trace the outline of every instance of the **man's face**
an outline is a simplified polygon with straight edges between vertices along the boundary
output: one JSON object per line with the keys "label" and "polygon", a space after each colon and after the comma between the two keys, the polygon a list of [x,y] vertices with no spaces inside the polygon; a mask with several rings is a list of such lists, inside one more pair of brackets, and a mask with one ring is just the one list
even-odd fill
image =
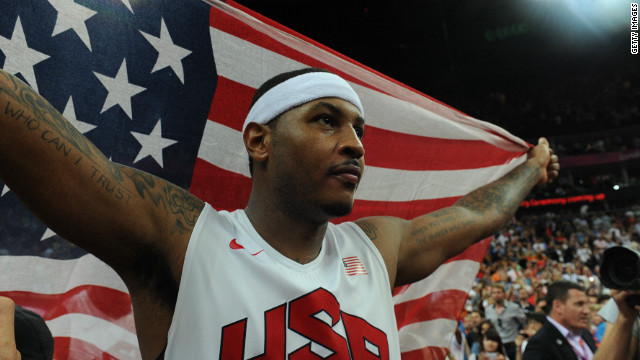
{"label": "man's face", "polygon": [[554,309],[553,313],[557,315],[557,321],[571,331],[577,332],[587,327],[590,313],[588,298],[584,292],[576,289],[569,289],[567,299],[564,303],[559,300],[554,300]]}
{"label": "man's face", "polygon": [[499,344],[497,341],[488,339],[489,338],[484,337],[483,340],[483,347],[486,352],[496,352],[498,349]]}
{"label": "man's face", "polygon": [[323,98],[304,104],[281,115],[272,134],[271,152],[268,159],[267,170],[268,175],[275,185],[277,205],[300,216],[307,216],[310,220],[325,221],[331,218],[348,214],[351,210],[353,204],[355,191],[360,181],[364,167],[364,149],[361,142],[361,137],[364,132],[364,121],[356,107],[350,103],[336,98]]}
{"label": "man's face", "polygon": [[519,292],[519,298],[521,301],[525,301],[529,298],[529,294],[527,290],[525,289],[520,289]]}
{"label": "man's face", "polygon": [[494,287],[491,291],[492,297],[496,303],[501,303],[503,302],[505,297],[505,293],[503,289],[498,287]]}
{"label": "man's face", "polygon": [[537,321],[530,319],[527,323],[527,325],[524,330],[530,337],[534,335],[542,328],[543,324]]}
{"label": "man's face", "polygon": [[481,323],[482,319],[482,318],[478,312],[476,311],[474,311],[470,313],[470,319],[472,326],[476,327],[477,326]]}

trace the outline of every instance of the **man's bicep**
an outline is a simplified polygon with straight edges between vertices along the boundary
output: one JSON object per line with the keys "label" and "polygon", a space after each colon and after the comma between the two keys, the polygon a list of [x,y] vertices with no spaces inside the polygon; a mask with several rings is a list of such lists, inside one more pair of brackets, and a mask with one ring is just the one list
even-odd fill
{"label": "man's bicep", "polygon": [[398,261],[399,244],[401,239],[402,229],[407,225],[405,220],[393,217],[367,217],[355,221],[355,224],[359,226],[376,247],[381,255],[385,264],[389,276],[389,280],[392,288],[398,285],[396,282],[396,276]]}
{"label": "man's bicep", "polygon": [[[89,190],[98,199],[105,201],[102,209],[92,209],[100,213],[94,216],[94,222],[104,216],[104,220],[99,227],[104,234],[101,241],[87,240],[83,237],[92,231],[91,227],[85,227],[83,233],[73,237],[73,241],[79,244],[114,267],[118,271],[136,271],[132,268],[140,257],[151,251],[155,256],[163,257],[171,269],[172,275],[178,280],[187,244],[197,220],[204,206],[202,201],[186,190],[158,177],[137,169],[114,163],[115,169],[110,179],[116,188],[127,194],[126,200],[108,189],[99,186]],[[117,252],[127,251],[131,256],[123,256]]]}
{"label": "man's bicep", "polygon": [[410,221],[403,234],[399,253],[398,280],[407,283],[413,282],[424,278],[429,275],[448,259],[458,254],[480,239],[480,233],[476,224],[478,220],[475,213],[461,207],[449,207],[416,218]]}

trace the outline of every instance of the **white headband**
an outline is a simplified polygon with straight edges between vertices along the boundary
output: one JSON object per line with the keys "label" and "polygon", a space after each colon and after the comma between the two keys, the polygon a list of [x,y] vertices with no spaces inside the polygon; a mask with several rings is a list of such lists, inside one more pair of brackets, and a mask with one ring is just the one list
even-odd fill
{"label": "white headband", "polygon": [[310,72],[289,79],[271,88],[260,97],[251,108],[243,126],[242,132],[244,132],[249,123],[266,124],[281,114],[289,110],[313,100],[328,97],[334,97],[342,99],[349,102],[357,107],[362,117],[364,114],[363,109],[357,94],[345,80],[335,74],[324,72]]}

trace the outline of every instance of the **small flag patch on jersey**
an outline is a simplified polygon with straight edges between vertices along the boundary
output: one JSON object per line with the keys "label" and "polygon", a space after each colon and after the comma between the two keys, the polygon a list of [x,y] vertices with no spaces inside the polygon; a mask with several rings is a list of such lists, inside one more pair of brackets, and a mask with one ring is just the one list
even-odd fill
{"label": "small flag patch on jersey", "polygon": [[352,256],[350,257],[342,258],[346,273],[348,276],[359,275],[367,275],[368,273],[364,265],[357,256]]}

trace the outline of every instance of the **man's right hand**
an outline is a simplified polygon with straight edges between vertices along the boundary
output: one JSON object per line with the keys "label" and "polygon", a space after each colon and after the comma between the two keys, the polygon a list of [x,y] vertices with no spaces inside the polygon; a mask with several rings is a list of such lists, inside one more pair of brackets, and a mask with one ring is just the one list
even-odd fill
{"label": "man's right hand", "polygon": [[15,339],[14,326],[15,303],[11,299],[4,297],[0,297],[0,360],[20,360],[21,356],[16,347]]}
{"label": "man's right hand", "polygon": [[619,290],[611,290],[611,295],[615,302],[618,308],[619,312],[618,319],[622,318],[622,319],[630,321],[635,321],[640,311],[640,305],[636,305],[634,308],[630,307],[626,300],[630,295],[640,296],[640,291],[633,291],[627,290],[623,291]]}

